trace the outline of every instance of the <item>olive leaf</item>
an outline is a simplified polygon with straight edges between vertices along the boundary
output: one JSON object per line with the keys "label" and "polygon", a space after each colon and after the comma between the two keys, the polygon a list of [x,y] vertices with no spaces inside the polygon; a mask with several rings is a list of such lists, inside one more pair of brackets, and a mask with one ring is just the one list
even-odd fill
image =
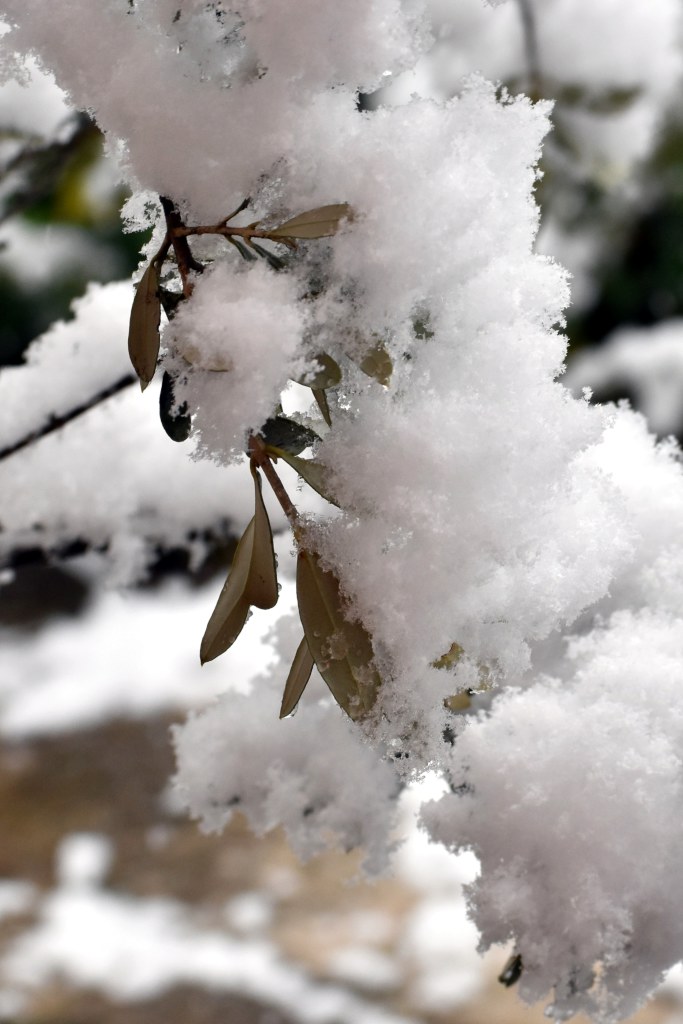
{"label": "olive leaf", "polygon": [[384,345],[381,342],[376,344],[366,352],[358,362],[359,367],[366,375],[371,377],[384,386],[388,386],[390,381],[393,370],[393,363],[391,358]]}
{"label": "olive leaf", "polygon": [[331,427],[332,423],[331,414],[325,389],[312,388],[312,393],[315,400],[326,424]]}
{"label": "olive leaf", "polygon": [[337,386],[341,382],[342,372],[336,361],[325,352],[316,354],[314,358],[318,369],[310,371],[299,377],[297,382],[314,390],[320,390]]}
{"label": "olive leaf", "polygon": [[159,327],[161,311],[161,301],[159,295],[160,269],[153,259],[138,283],[131,310],[128,340],[129,357],[140,381],[143,392],[154,376],[160,345]]}
{"label": "olive leaf", "polygon": [[200,660],[202,665],[223,653],[234,643],[246,622],[251,607],[245,595],[254,544],[254,532],[255,518],[252,518],[240,540],[235,553],[228,577],[221,591],[216,605],[207,625],[200,646]]}
{"label": "olive leaf", "polygon": [[271,445],[267,445],[266,450],[268,454],[281,459],[291,466],[308,485],[330,503],[340,507],[337,502],[330,494],[328,487],[329,470],[320,463],[310,459],[302,459],[281,448]]}
{"label": "olive leaf", "polygon": [[363,717],[372,709],[381,682],[373,664],[373,652],[370,636],[361,624],[346,617],[346,608],[338,579],[332,572],[321,568],[317,554],[302,547],[299,552],[297,566],[297,596],[300,616],[310,652],[319,671],[340,707],[354,720]]}
{"label": "olive leaf", "polygon": [[305,635],[297,650],[285,685],[279,717],[284,718],[293,713],[303,693],[310,678],[314,663]]}
{"label": "olive leaf", "polygon": [[263,497],[260,475],[252,463],[250,466],[255,485],[254,542],[245,593],[250,604],[261,609],[270,609],[277,603],[278,595],[277,571],[272,532]]}
{"label": "olive leaf", "polygon": [[352,211],[348,203],[328,205],[299,214],[267,233],[272,237],[282,237],[306,239],[315,239],[334,235],[343,219],[353,220]]}
{"label": "olive leaf", "polygon": [[188,408],[185,402],[178,406],[175,399],[174,388],[174,379],[166,370],[163,375],[159,401],[159,408],[161,424],[169,437],[176,442],[183,442],[188,438],[191,428],[191,417],[188,413]]}
{"label": "olive leaf", "polygon": [[251,605],[261,608],[271,608],[277,603],[278,591],[275,559],[271,529],[261,491],[260,477],[252,465],[255,487],[255,513],[238,544],[228,576],[206,628],[200,647],[201,664],[214,659],[227,650],[236,640],[246,621]]}
{"label": "olive leaf", "polygon": [[284,416],[276,415],[265,422],[259,431],[266,445],[283,449],[289,453],[297,455],[306,448],[319,441],[320,437],[312,430]]}

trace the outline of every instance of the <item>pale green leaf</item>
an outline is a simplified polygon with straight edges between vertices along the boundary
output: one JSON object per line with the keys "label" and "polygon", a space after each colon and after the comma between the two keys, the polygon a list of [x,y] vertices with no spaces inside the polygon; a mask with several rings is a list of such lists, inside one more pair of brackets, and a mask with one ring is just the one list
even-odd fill
{"label": "pale green leaf", "polygon": [[334,235],[343,219],[352,220],[352,212],[350,206],[346,203],[329,205],[307,211],[290,219],[268,233],[273,237],[283,237],[305,239],[314,239]]}
{"label": "pale green leaf", "polygon": [[128,344],[129,355],[133,366],[140,380],[142,391],[146,388],[153,378],[156,368],[160,344],[159,328],[161,309],[161,301],[159,295],[160,274],[156,262],[152,261],[147,268],[137,286],[130,317]]}
{"label": "pale green leaf", "polygon": [[221,655],[235,642],[246,621],[250,606],[266,609],[274,607],[278,598],[278,589],[275,558],[271,528],[263,500],[259,473],[251,466],[255,489],[255,513],[238,544],[228,576],[206,628],[200,649],[200,657],[202,664]]}
{"label": "pale green leaf", "polygon": [[266,508],[263,500],[260,476],[252,465],[251,469],[255,485],[255,508],[253,545],[245,592],[245,596],[250,604],[261,609],[270,609],[276,605],[278,598],[277,574],[272,532]]}
{"label": "pale green leaf", "polygon": [[200,647],[200,659],[202,664],[214,659],[226,651],[234,642],[245,624],[249,611],[249,602],[245,596],[249,577],[254,542],[255,518],[252,518],[238,544],[226,582],[221,591],[216,605],[207,625]]}
{"label": "pale green leaf", "polygon": [[333,573],[322,569],[317,554],[301,548],[298,556],[297,573],[297,596],[300,616],[310,652],[320,673],[338,704],[354,720],[363,717],[372,709],[381,682],[373,663],[372,643],[369,635],[360,622],[349,620],[346,615],[346,603],[342,597],[339,581]]}
{"label": "pale green leaf", "polygon": [[285,685],[279,717],[284,718],[291,714],[295,709],[306,687],[313,669],[314,663],[305,635],[297,650]]}

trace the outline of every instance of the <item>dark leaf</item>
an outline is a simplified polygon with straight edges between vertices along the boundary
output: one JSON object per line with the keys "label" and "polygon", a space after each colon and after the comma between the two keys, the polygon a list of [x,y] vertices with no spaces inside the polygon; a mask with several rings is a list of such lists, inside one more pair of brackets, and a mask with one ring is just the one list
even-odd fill
{"label": "dark leaf", "polygon": [[284,718],[291,714],[296,708],[310,678],[314,664],[306,638],[304,636],[297,650],[285,685],[279,717]]}
{"label": "dark leaf", "polygon": [[506,987],[512,987],[519,979],[523,972],[523,962],[521,954],[515,953],[510,956],[501,973],[498,977],[498,981]]}
{"label": "dark leaf", "polygon": [[325,422],[328,426],[332,427],[332,422],[330,410],[326,392],[324,389],[312,388],[312,393]]}
{"label": "dark leaf", "polygon": [[350,206],[346,203],[325,206],[308,211],[292,218],[268,233],[272,236],[306,239],[315,239],[334,235],[338,229],[342,220],[353,220]]}
{"label": "dark leaf", "polygon": [[170,321],[175,314],[179,306],[184,300],[184,295],[180,292],[176,292],[160,287],[158,291],[161,303],[167,317]]}
{"label": "dark leaf", "polygon": [[259,432],[267,445],[279,448],[289,453],[297,455],[306,448],[319,441],[320,437],[311,429],[280,415],[278,415],[267,420]]}
{"label": "dark leaf", "polygon": [[297,575],[297,596],[300,616],[310,652],[320,673],[338,704],[353,719],[359,719],[371,711],[381,681],[373,664],[373,654],[370,636],[361,624],[346,617],[346,605],[342,597],[339,582],[334,573],[321,569],[317,554],[302,548],[298,554]]}
{"label": "dark leaf", "polygon": [[154,376],[160,345],[159,328],[161,309],[161,303],[159,295],[159,268],[153,260],[147,268],[137,286],[131,310],[128,343],[129,356],[140,381],[143,392]]}
{"label": "dark leaf", "polygon": [[263,247],[252,240],[249,243],[252,249],[268,262],[272,269],[279,271],[286,267],[286,262],[281,258],[270,252]]}
{"label": "dark leaf", "polygon": [[185,402],[177,407],[174,392],[174,380],[166,370],[163,375],[160,396],[160,420],[165,431],[170,438],[177,442],[183,442],[188,438],[191,428],[191,417],[188,413],[188,408]]}
{"label": "dark leaf", "polygon": [[238,238],[231,236],[226,236],[228,240],[237,250],[246,261],[253,262],[257,260],[256,255],[247,248]]}

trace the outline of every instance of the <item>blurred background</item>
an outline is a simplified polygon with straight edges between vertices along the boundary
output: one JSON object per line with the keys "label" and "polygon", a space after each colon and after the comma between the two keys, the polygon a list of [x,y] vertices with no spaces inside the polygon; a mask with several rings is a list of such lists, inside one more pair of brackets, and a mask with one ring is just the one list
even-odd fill
{"label": "blurred background", "polygon": [[[528,1008],[496,980],[511,950],[477,956],[477,933],[466,919],[463,887],[477,870],[473,856],[453,857],[427,844],[414,825],[415,792],[405,793],[401,828],[406,839],[389,878],[372,884],[358,877],[358,855],[329,854],[302,866],[278,831],[256,839],[238,817],[222,836],[205,836],[181,812],[172,788],[171,726],[230,687],[247,687],[269,661],[270,612],[250,621],[238,649],[200,672],[195,650],[248,513],[249,494],[235,472],[196,467],[159,429],[155,400],[124,383],[115,395],[100,397],[124,372],[130,282],[147,236],[122,231],[120,211],[127,198],[115,156],[87,114],[73,111],[52,78],[30,62],[0,86],[0,808],[0,1020],[84,1024],[94,1022],[276,1024],[489,1024],[542,1021],[542,1008]],[[572,273],[567,384],[578,396],[588,387],[593,401],[629,401],[659,436],[683,439],[683,135],[679,0],[615,5],[604,0],[517,0],[493,9],[476,0],[431,0],[435,43],[419,67],[372,95],[358,96],[359,115],[370,117],[379,105],[407,103],[413,91],[448,100],[474,72],[500,83],[501,98],[521,92],[556,102],[536,190],[541,212],[538,251],[560,260]],[[674,970],[651,1005],[632,1020],[683,1023],[683,976]],[[88,331],[96,333],[106,371],[90,392],[69,360]],[[84,411],[65,426],[9,455],[5,451],[80,404]],[[94,494],[91,464],[103,468],[109,483]],[[25,417],[4,397],[19,388]],[[106,381],[112,348],[123,355]],[[40,352],[56,352],[54,376]],[[291,602],[291,585],[285,584],[280,608]],[[288,540],[278,540],[286,563]]]}

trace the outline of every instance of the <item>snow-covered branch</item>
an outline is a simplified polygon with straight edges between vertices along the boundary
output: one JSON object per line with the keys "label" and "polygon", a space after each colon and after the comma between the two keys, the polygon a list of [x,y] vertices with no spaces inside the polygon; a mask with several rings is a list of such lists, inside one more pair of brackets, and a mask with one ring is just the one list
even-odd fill
{"label": "snow-covered branch", "polygon": [[[0,546],[32,532],[56,538],[69,529],[106,547],[122,578],[143,573],[149,544],[205,529],[228,511],[226,480],[237,479],[243,537],[201,647],[207,661],[235,642],[252,608],[271,608],[278,596],[271,530],[293,525],[299,611],[279,623],[279,664],[245,696],[227,698],[176,731],[179,791],[206,828],[221,828],[238,806],[260,833],[282,822],[303,857],[332,842],[365,847],[371,871],[382,868],[391,849],[397,796],[405,782],[436,770],[449,793],[423,810],[424,828],[448,849],[471,848],[482,864],[469,898],[483,946],[514,941],[524,998],[536,999],[554,985],[556,1018],[583,1010],[606,1022],[629,1013],[683,954],[683,929],[678,906],[683,737],[679,728],[683,621],[682,474],[673,443],[657,445],[636,413],[574,398],[560,381],[567,345],[560,329],[569,298],[566,271],[536,250],[538,165],[552,104],[507,93],[473,73],[455,90],[419,89],[421,69],[440,28],[472,12],[472,44],[517,54],[503,77],[554,74],[566,106],[575,66],[564,54],[566,27],[615,25],[608,0],[520,5],[535,21],[525,61],[520,7],[361,0],[267,5],[223,0],[52,0],[47,4],[0,0],[10,30],[3,50],[36,54],[80,108],[91,110],[136,192],[126,211],[129,223],[154,228],[135,295],[128,284],[90,289],[72,322],[57,327],[31,349],[28,366],[2,373],[0,401],[18,438],[126,373],[125,333],[145,395],[127,393],[88,413],[88,431],[70,426],[0,466],[4,508]],[[648,13],[658,25],[659,62],[627,74],[641,20],[626,15],[603,63],[590,51],[580,81],[592,97],[621,95],[634,136],[618,158],[632,162],[646,150],[681,69],[675,6],[662,0]],[[155,392],[162,375],[173,385],[165,407],[167,422],[182,419],[193,461],[158,428]],[[30,382],[52,373],[54,390],[45,402]],[[372,112],[358,111],[358,90],[381,97]],[[414,88],[408,97],[386,82],[403,76]],[[608,145],[590,125],[594,159]],[[585,110],[567,117],[579,138]],[[267,480],[282,507],[274,516]],[[620,122],[612,107],[603,125]]]}

